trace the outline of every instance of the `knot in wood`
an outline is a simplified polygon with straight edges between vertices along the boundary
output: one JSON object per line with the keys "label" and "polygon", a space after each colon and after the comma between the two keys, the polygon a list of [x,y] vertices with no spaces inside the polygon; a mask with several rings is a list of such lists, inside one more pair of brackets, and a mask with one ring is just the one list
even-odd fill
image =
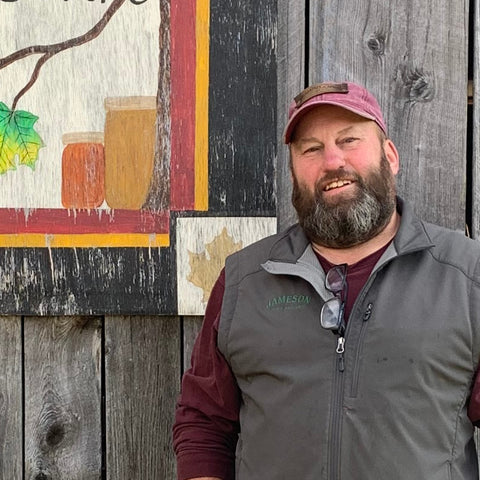
{"label": "knot in wood", "polygon": [[421,69],[416,68],[414,69],[405,69],[402,76],[408,100],[415,102],[422,102],[424,103],[432,101],[435,95],[435,90],[433,81],[430,79],[428,74]]}
{"label": "knot in wood", "polygon": [[36,476],[35,474],[34,480],[49,480],[49,477],[42,472],[39,472]]}
{"label": "knot in wood", "polygon": [[61,443],[65,435],[65,429],[62,424],[57,422],[50,425],[46,434],[45,440],[48,446],[54,447]]}
{"label": "knot in wood", "polygon": [[367,42],[367,46],[374,56],[378,57],[383,56],[385,52],[385,48],[386,38],[385,34],[376,32],[369,38]]}

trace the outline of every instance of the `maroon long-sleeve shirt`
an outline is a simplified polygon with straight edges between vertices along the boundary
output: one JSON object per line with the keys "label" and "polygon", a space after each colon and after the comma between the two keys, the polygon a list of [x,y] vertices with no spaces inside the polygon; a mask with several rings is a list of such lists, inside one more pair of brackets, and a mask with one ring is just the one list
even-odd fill
{"label": "maroon long-sleeve shirt", "polygon": [[[220,314],[224,291],[224,271],[222,271],[213,289],[207,306],[203,324],[192,353],[191,367],[184,375],[182,382],[182,391],[177,407],[173,434],[177,463],[178,480],[185,480],[197,477],[217,477],[223,480],[234,480],[235,450],[239,428],[240,392],[232,371],[217,347],[217,337]],[[345,315],[347,319],[356,298],[386,246],[384,248],[355,264],[348,267],[348,296],[346,300]],[[469,404],[468,415],[473,424],[480,425],[480,376],[477,371]],[[332,266],[326,259],[318,257],[325,271]]]}

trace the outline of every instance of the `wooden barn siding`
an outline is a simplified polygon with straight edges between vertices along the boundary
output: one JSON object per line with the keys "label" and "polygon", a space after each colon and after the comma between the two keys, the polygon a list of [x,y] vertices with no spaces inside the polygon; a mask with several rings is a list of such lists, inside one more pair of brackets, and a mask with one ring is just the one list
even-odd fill
{"label": "wooden barn siding", "polygon": [[[110,479],[131,478],[171,480],[175,478],[175,467],[170,437],[174,406],[179,389],[181,373],[188,363],[194,339],[201,322],[197,317],[0,317],[0,479]],[[376,1],[309,1],[310,21],[305,21],[305,3],[279,0],[278,65],[278,131],[281,136],[285,108],[290,98],[307,82],[348,77],[364,83],[376,92],[384,108],[392,137],[399,148],[403,164],[399,184],[402,194],[416,203],[417,211],[427,218],[463,230],[465,218],[467,165],[465,151],[467,130],[466,111],[468,2],[441,1],[433,8],[426,2]],[[472,234],[479,237],[478,115],[479,93],[474,89],[472,193]],[[279,224],[287,225],[294,217],[290,204],[286,150],[279,146],[277,183]],[[478,83],[479,52],[476,47],[474,57],[474,84]],[[474,16],[476,32],[479,24],[478,6]],[[305,49],[305,31],[309,31],[309,49]],[[337,21],[323,22],[324,17]]]}
{"label": "wooden barn siding", "polygon": [[473,44],[473,110],[473,125],[471,130],[472,138],[472,180],[471,187],[472,209],[472,236],[478,240],[480,237],[480,113],[479,109],[480,103],[480,88],[476,86],[480,85],[480,36],[478,32],[480,31],[480,7],[479,2],[474,2],[475,6],[473,14],[474,37]]}
{"label": "wooden barn siding", "polygon": [[[389,132],[399,151],[401,159],[401,169],[398,179],[399,192],[414,205],[418,214],[431,221],[463,231],[465,227],[466,186],[467,90],[469,4],[468,0],[428,2],[395,0],[384,2],[380,0],[309,0],[308,48],[304,49],[305,35],[293,18],[300,13],[292,13],[293,5],[288,0],[279,0],[279,25],[284,28],[279,33],[278,115],[280,132],[285,113],[283,103],[299,89],[302,75],[306,75],[306,83],[351,79],[365,85],[375,93],[384,112]],[[288,189],[289,173],[285,165],[286,153],[280,149],[277,184],[282,187],[278,193],[280,226],[286,226],[294,216]],[[307,50],[306,68],[302,68],[302,50]]]}
{"label": "wooden barn siding", "polygon": [[[183,369],[181,347],[184,342],[187,356],[201,319],[155,316],[113,317],[9,317],[0,317],[0,479],[58,480],[63,479],[174,479],[176,470],[171,442],[171,431],[174,407],[179,390],[181,374]],[[184,329],[186,341],[181,342],[181,333]]]}

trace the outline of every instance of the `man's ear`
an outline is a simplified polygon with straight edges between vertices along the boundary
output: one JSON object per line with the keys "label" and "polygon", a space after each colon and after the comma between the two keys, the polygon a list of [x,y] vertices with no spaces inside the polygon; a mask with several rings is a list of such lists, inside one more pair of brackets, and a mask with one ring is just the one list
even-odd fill
{"label": "man's ear", "polygon": [[291,142],[288,146],[289,152],[289,162],[290,178],[293,184],[294,172],[293,174],[293,169],[292,150],[292,146]]}
{"label": "man's ear", "polygon": [[389,138],[384,141],[384,149],[385,155],[390,165],[393,174],[396,175],[399,170],[399,155],[397,150],[394,144]]}

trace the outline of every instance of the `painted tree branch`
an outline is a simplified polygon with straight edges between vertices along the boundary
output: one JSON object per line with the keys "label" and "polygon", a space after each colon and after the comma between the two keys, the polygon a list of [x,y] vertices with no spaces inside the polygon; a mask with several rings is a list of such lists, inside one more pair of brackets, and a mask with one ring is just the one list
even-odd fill
{"label": "painted tree branch", "polygon": [[37,79],[41,67],[51,58],[55,55],[67,49],[81,45],[95,39],[104,29],[112,17],[125,2],[127,0],[114,0],[97,24],[94,25],[89,31],[82,35],[66,41],[51,45],[40,45],[28,47],[20,50],[0,60],[0,70],[14,62],[34,54],[43,54],[37,63],[30,79],[26,86],[21,90],[14,100],[12,110],[14,110],[19,100],[31,87]]}

